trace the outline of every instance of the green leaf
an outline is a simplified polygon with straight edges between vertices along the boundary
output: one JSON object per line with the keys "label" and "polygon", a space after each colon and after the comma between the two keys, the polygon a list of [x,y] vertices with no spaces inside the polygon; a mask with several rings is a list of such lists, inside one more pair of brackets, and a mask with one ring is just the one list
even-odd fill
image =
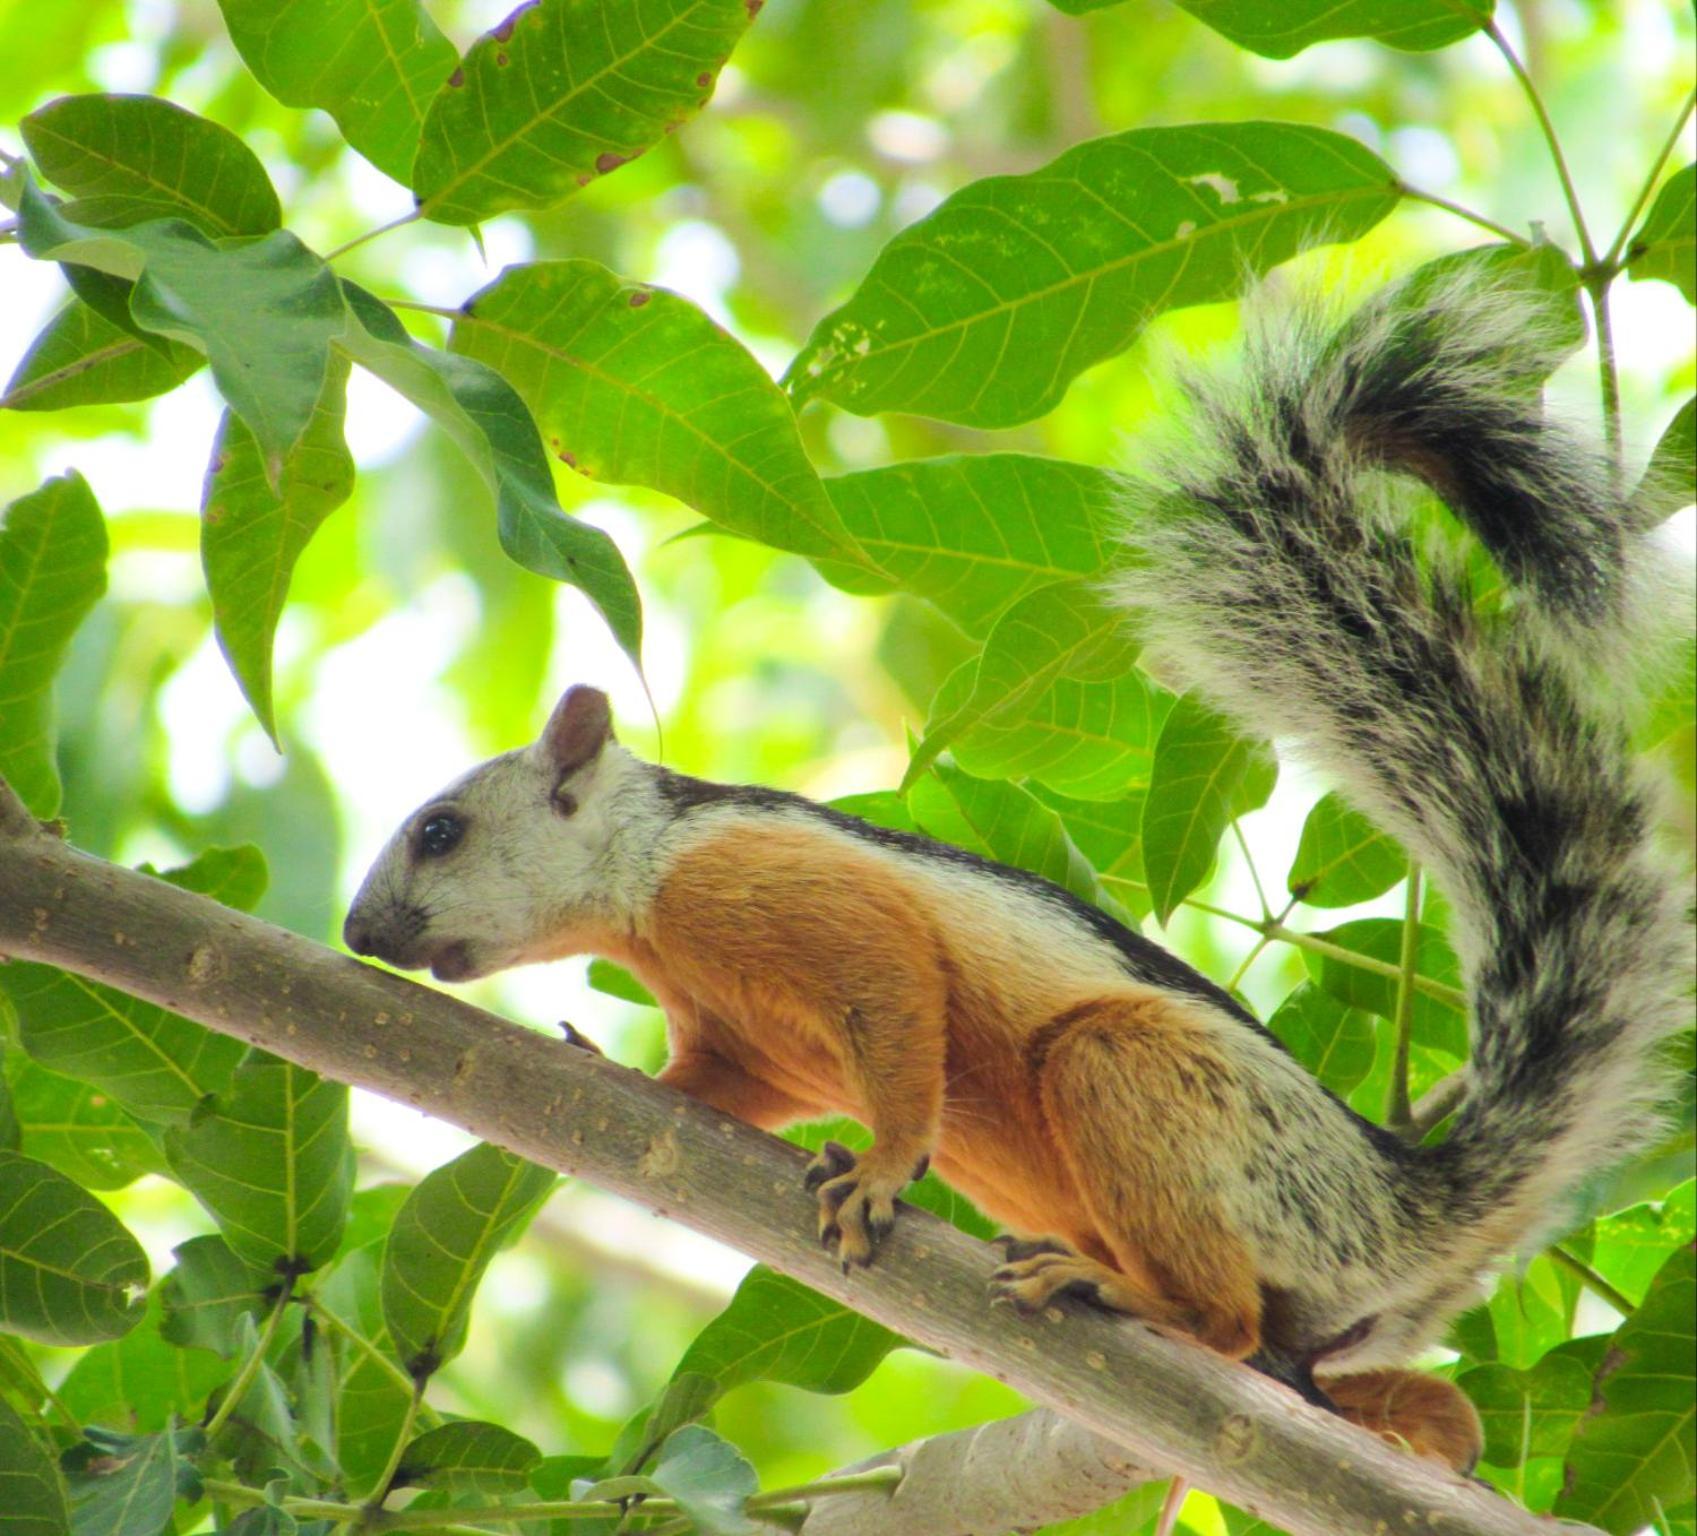
{"label": "green leaf", "polygon": [[173,1172],[213,1216],[233,1251],[250,1264],[279,1276],[294,1276],[325,1264],[336,1250],[347,1211],[353,1176],[353,1155],[347,1127],[348,1089],[300,1067],[256,1050],[236,1070],[228,1087],[197,1106],[186,1127],[172,1126],[164,1143]]}
{"label": "green leaf", "polygon": [[166,340],[163,351],[110,322],[81,299],[72,297],[39,334],[9,380],[0,404],[19,411],[48,411],[82,405],[142,400],[168,392],[198,370],[205,360],[196,350]]}
{"label": "green leaf", "polygon": [[383,1322],[378,1284],[383,1244],[380,1240],[343,1256],[316,1284],[313,1303],[332,1321],[319,1335],[337,1351],[339,1380],[335,1400],[336,1443],[333,1450],[352,1498],[368,1497],[387,1468],[388,1458],[407,1422],[413,1394]]}
{"label": "green leaf", "polygon": [[67,1454],[66,1463],[72,1506],[73,1536],[159,1536],[170,1524],[177,1494],[178,1466],[174,1432],[170,1431],[135,1437],[91,1429],[87,1440]]}
{"label": "green leaf", "polygon": [[971,635],[983,636],[999,613],[1036,588],[1060,580],[1093,578],[1108,566],[1123,518],[1121,481],[1114,474],[1093,467],[1018,453],[993,453],[912,461],[827,479],[824,486],[850,535],[895,586],[930,600]]}
{"label": "green leaf", "polygon": [[60,1345],[88,1344],[119,1337],[137,1324],[143,1312],[148,1273],[147,1259],[133,1236],[98,1200],[49,1166],[12,1151],[0,1151],[0,1328],[44,1343]]}
{"label": "green leaf", "polygon": [[1649,522],[1659,522],[1693,502],[1697,470],[1697,397],[1692,397],[1680,408],[1656,445],[1634,498],[1634,505],[1641,518]]}
{"label": "green leaf", "polygon": [[272,646],[295,564],[323,520],[350,496],[356,469],[343,437],[349,362],[340,356],[332,359],[312,421],[284,464],[275,490],[268,480],[259,444],[240,417],[226,411],[216,440],[203,494],[201,553],[220,646],[256,716],[274,743],[277,739],[272,690]]}
{"label": "green leaf", "polygon": [[161,1314],[156,1290],[142,1322],[123,1337],[84,1351],[59,1387],[59,1399],[80,1424],[102,1424],[134,1433],[160,1431],[176,1420],[198,1419],[212,1391],[231,1373],[224,1363],[203,1351],[184,1351],[167,1342],[161,1333]]}
{"label": "green leaf", "polygon": [[625,281],[593,261],[571,260],[511,267],[462,306],[449,346],[498,370],[528,402],[555,456],[594,479],[645,485],[674,496],[728,529],[777,548],[862,564],[802,446],[791,405],[753,356],[688,300],[665,290]]}
{"label": "green leaf", "polygon": [[1069,839],[1058,815],[1016,784],[974,778],[947,762],[940,762],[908,791],[908,805],[917,824],[925,834],[995,861],[1038,874],[1093,905],[1107,905],[1093,870]]}
{"label": "green leaf", "polygon": [[1348,1095],[1372,1069],[1378,1045],[1372,1021],[1365,1013],[1345,1006],[1312,982],[1303,982],[1287,996],[1268,1022],[1268,1027],[1321,1083],[1340,1098]]}
{"label": "green leaf", "polygon": [[595,605],[626,654],[640,667],[641,611],[636,586],[615,544],[604,532],[567,516],[560,508],[535,423],[519,395],[498,373],[474,359],[415,344],[391,310],[356,285],[344,284],[357,323],[344,345],[354,359],[440,423],[471,461],[496,500],[499,541],[510,558],[535,573],[577,586]]}
{"label": "green leaf", "polygon": [[403,184],[409,184],[425,116],[433,97],[455,67],[458,55],[418,0],[218,0],[236,50],[263,87],[286,106],[324,109],[335,121],[350,145],[385,173]]}
{"label": "green leaf", "polygon": [[69,1536],[70,1516],[64,1483],[56,1464],[30,1423],[0,1396],[0,1486],[6,1490],[4,1504],[0,1506],[0,1536]]}
{"label": "green leaf", "polygon": [[1586,1262],[1635,1303],[1641,1302],[1654,1278],[1672,1252],[1697,1238],[1697,1184],[1687,1178],[1657,1204],[1640,1203],[1600,1218],[1585,1229],[1562,1238],[1561,1247]]}
{"label": "green leaf", "polygon": [[[41,1064],[92,1085],[144,1120],[184,1120],[205,1096],[224,1088],[248,1049],[243,1043],[148,1003],[54,967],[17,961],[0,968],[0,992],[9,997],[18,1015],[20,1040],[25,1050]],[[212,849],[188,865],[162,875],[168,882],[245,910],[264,888],[264,863],[256,848]]]}
{"label": "green leaf", "polygon": [[1689,303],[1697,304],[1697,165],[1688,165],[1666,180],[1626,253],[1627,270],[1632,281],[1661,279],[1676,285]]}
{"label": "green leaf", "polygon": [[656,1007],[657,1003],[653,995],[627,971],[611,962],[598,958],[591,961],[587,973],[587,980],[590,987],[602,993],[639,1006]]}
{"label": "green leaf", "polygon": [[382,1314],[404,1365],[416,1379],[426,1377],[459,1352],[464,1343],[472,1299],[484,1271],[495,1253],[518,1235],[558,1182],[553,1172],[486,1143],[474,1147],[421,1180],[398,1214],[384,1251],[381,1281]]}
{"label": "green leaf", "polygon": [[280,203],[259,160],[238,136],[223,127],[162,99],[136,95],[80,95],[61,97],[23,119],[20,126],[26,146],[45,177],[76,199],[63,210],[67,219],[83,225],[118,229],[157,219],[183,219],[212,237],[266,235],[281,225]]}
{"label": "green leaf", "polygon": [[785,377],[798,402],[820,397],[861,415],[904,410],[978,427],[1008,427],[1041,415],[1058,403],[1074,375],[1128,346],[1152,317],[1169,309],[1229,298],[1254,277],[1316,243],[1354,240],[1387,216],[1401,191],[1391,168],[1350,138],[1325,130],[1267,121],[1138,129],[1082,143],[1036,172],[973,182],[887,244],[851,300],[823,319]]}
{"label": "green leaf", "polygon": [[[271,1476],[278,1466],[300,1461],[301,1449],[288,1395],[279,1374],[264,1360],[243,1386],[238,1402],[211,1444],[217,1454],[232,1461],[238,1477],[251,1483]],[[259,1352],[259,1332],[252,1317],[244,1314],[236,1320],[236,1354],[248,1360]],[[214,1407],[219,1407],[239,1378],[217,1394]]]}
{"label": "green leaf", "polygon": [[159,1294],[163,1314],[159,1333],[172,1344],[210,1351],[226,1360],[232,1357],[237,1347],[237,1332],[243,1315],[258,1321],[268,1309],[278,1279],[272,1271],[252,1265],[237,1254],[221,1236],[207,1235],[188,1240],[173,1250],[176,1266],[160,1283]]}
{"label": "green leaf", "polygon": [[[1331,956],[1318,957],[1310,953],[1306,956],[1322,987],[1340,1001],[1391,1020],[1395,1017],[1398,977],[1393,974],[1363,969]],[[1467,1055],[1467,1024],[1463,1011],[1418,989],[1412,1004],[1412,1037],[1417,1043],[1443,1051],[1460,1060]],[[1369,918],[1349,922],[1317,935],[1328,943],[1395,967],[1401,963],[1403,921],[1389,918]],[[1461,986],[1460,965],[1444,934],[1437,928],[1422,923],[1416,951],[1416,974],[1455,989]]]}
{"label": "green leaf", "polygon": [[1335,792],[1324,795],[1309,812],[1287,880],[1287,889],[1307,905],[1317,907],[1340,907],[1353,905],[1385,893],[1407,874],[1407,858],[1399,846],[1376,829]]}
{"label": "green leaf", "polygon": [[647,150],[707,102],[717,75],[758,7],[739,0],[544,0],[522,5],[475,43],[428,109],[412,183],[423,216],[446,224],[475,224],[508,209],[549,207]]}
{"label": "green leaf", "polygon": [[[908,790],[944,749],[963,739],[977,746],[987,761],[1021,757],[1019,743],[1005,734],[1032,721],[1049,726],[1039,757],[1064,772],[1067,728],[1084,720],[1101,726],[1101,710],[1092,715],[1080,708],[1078,689],[1058,689],[1060,683],[1115,683],[1129,672],[1135,651],[1122,614],[1083,583],[1059,582],[1032,591],[1012,604],[995,622],[969,680],[956,673],[941,690],[923,739],[913,752],[901,789]],[[1096,742],[1096,752],[1087,754],[1085,782],[1098,785],[1123,770],[1128,788],[1141,767],[1136,736],[1147,714],[1132,706],[1132,743]],[[1105,791],[1090,798],[1111,798]],[[1070,782],[1053,785],[1066,791]]]}
{"label": "green leaf", "polygon": [[7,1057],[6,1073],[22,1139],[20,1149],[92,1190],[117,1189],[148,1173],[164,1173],[166,1165],[156,1142],[143,1127],[96,1086],[49,1071],[20,1052]]}
{"label": "green leaf", "polygon": [[1370,38],[1404,51],[1436,50],[1480,30],[1491,18],[1494,0],[1176,0],[1181,7],[1240,46],[1270,58],[1289,58],[1312,44],[1329,39],[1352,37]]}
{"label": "green leaf", "polygon": [[435,1487],[498,1498],[525,1489],[530,1469],[542,1458],[536,1444],[497,1424],[471,1420],[462,1420],[442,1425],[415,1438],[404,1450],[394,1480],[396,1486],[413,1485]]}
{"label": "green leaf", "polygon": [[331,344],[350,327],[341,288],[327,264],[287,231],[220,245],[183,219],[160,219],[114,231],[75,223],[26,181],[22,193],[19,233],[25,251],[34,258],[75,262],[135,283],[129,302],[130,315],[142,329],[186,344],[206,354],[219,391],[259,440],[268,476],[275,481],[291,449],[306,431],[323,388]]}
{"label": "green leaf", "polygon": [[1143,813],[1143,857],[1154,913],[1164,926],[1181,901],[1202,882],[1214,864],[1218,840],[1234,817],[1265,802],[1276,776],[1276,765],[1267,747],[1238,734],[1232,724],[1187,693],[1175,702],[1161,727]]}
{"label": "green leaf", "polygon": [[1659,1510],[1689,1499],[1697,1461],[1697,1340],[1692,1319],[1697,1318],[1697,1272],[1691,1245],[1669,1257],[1638,1310],[1617,1329],[1593,1382],[1602,1406],[1581,1418],[1569,1451],[1567,1483],[1555,1509],[1560,1517],[1590,1521],[1619,1536],[1653,1525]]}
{"label": "green leaf", "polygon": [[1113,801],[1086,801],[1064,796],[1040,784],[1031,787],[1036,798],[1059,815],[1065,832],[1095,870],[1110,896],[1139,920],[1150,912],[1147,896],[1147,883],[1142,861],[1141,832],[1145,795],[1138,791]]}
{"label": "green leaf", "polygon": [[107,537],[99,506],[82,477],[72,470],[11,503],[0,518],[0,772],[36,816],[50,817],[59,809],[61,789],[54,756],[53,683],[70,638],[106,587]]}
{"label": "green leaf", "polygon": [[1574,1429],[1591,1402],[1592,1366],[1573,1354],[1554,1349],[1529,1370],[1519,1372],[1499,1363],[1490,1363],[1462,1372],[1455,1381],[1477,1407],[1485,1433],[1484,1460],[1497,1468],[1515,1468],[1534,1456],[1564,1456]]}
{"label": "green leaf", "polygon": [[734,1448],[711,1430],[692,1423],[673,1432],[664,1443],[651,1473],[644,1476],[624,1476],[597,1483],[577,1495],[583,1499],[620,1498],[643,1493],[673,1498],[701,1536],[754,1536],[758,1529],[743,1510],[748,1498],[759,1489],[752,1465]]}

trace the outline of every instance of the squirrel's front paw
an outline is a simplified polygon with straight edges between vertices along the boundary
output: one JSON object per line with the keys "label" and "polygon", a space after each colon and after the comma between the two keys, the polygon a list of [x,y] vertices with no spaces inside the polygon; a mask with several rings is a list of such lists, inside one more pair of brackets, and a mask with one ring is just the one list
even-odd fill
{"label": "squirrel's front paw", "polygon": [[873,1147],[863,1159],[838,1142],[828,1140],[805,1172],[805,1188],[817,1193],[819,1205],[818,1229],[821,1244],[841,1259],[845,1272],[852,1266],[867,1266],[871,1261],[877,1244],[894,1228],[895,1197],[920,1171],[911,1170],[889,1173]]}

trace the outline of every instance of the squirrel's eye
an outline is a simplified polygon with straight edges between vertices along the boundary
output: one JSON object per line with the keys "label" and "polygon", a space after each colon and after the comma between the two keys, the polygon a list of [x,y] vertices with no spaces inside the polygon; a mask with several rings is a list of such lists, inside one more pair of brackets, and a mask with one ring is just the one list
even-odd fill
{"label": "squirrel's eye", "polygon": [[437,813],[424,823],[420,833],[420,847],[425,854],[436,856],[447,854],[458,842],[463,832],[463,823],[455,816]]}

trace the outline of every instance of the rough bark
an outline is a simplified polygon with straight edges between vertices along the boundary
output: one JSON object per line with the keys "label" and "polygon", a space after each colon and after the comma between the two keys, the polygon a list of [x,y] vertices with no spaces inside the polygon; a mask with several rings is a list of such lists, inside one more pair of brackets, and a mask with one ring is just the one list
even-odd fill
{"label": "rough bark", "polygon": [[1533,1536],[1545,1523],[1431,1464],[1406,1455],[1305,1404],[1284,1388],[1191,1344],[1100,1313],[1054,1307],[1032,1321],[985,1305],[985,1279],[997,1260],[988,1247],[924,1212],[906,1211],[871,1269],[846,1275],[814,1239],[815,1203],[802,1187],[805,1153],[681,1096],[644,1076],[152,878],[80,854],[34,823],[0,784],[0,953],[58,965],[159,1004],[305,1066],[414,1106],[561,1172],[582,1177],[721,1240],[942,1354],[993,1376],[1166,1474],[1176,1474],[1300,1536],[1372,1536],[1415,1529],[1433,1536]]}

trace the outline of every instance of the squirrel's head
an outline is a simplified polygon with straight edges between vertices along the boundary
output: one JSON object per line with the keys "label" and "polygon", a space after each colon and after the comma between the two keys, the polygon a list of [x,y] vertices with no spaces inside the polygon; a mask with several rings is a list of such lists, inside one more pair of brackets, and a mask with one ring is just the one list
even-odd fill
{"label": "squirrel's head", "polygon": [[579,685],[564,693],[537,742],[483,763],[427,801],[405,820],[375,861],[351,906],[343,931],[348,948],[404,969],[430,968],[439,980],[460,981],[571,952],[570,934],[590,917],[615,915],[626,879],[615,844],[640,792],[635,781],[643,767],[614,743],[607,696],[595,689]]}

